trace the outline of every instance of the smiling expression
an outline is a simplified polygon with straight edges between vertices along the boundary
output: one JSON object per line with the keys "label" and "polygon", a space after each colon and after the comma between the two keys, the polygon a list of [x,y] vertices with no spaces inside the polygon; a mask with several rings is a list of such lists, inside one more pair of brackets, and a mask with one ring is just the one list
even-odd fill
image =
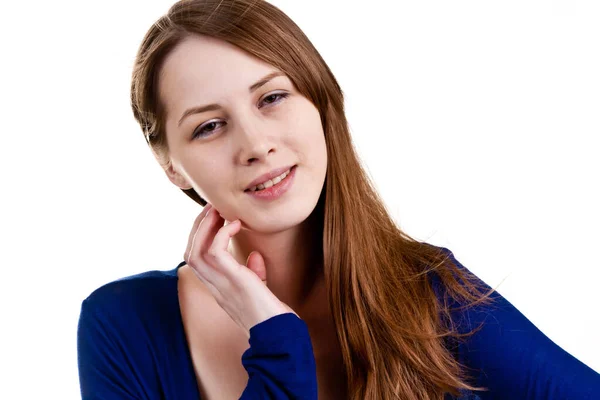
{"label": "smiling expression", "polygon": [[[239,218],[245,228],[266,232],[280,231],[301,223],[310,215],[316,205],[324,183],[327,166],[327,151],[319,111],[310,101],[299,93],[289,78],[279,70],[224,41],[203,36],[192,36],[181,42],[165,59],[159,79],[160,98],[165,108],[165,124],[170,164],[166,170],[169,179],[181,189],[193,188],[197,193],[216,208],[225,219],[231,221]],[[246,189],[257,178],[278,168],[296,165],[290,189],[277,199],[266,201],[250,195]]]}

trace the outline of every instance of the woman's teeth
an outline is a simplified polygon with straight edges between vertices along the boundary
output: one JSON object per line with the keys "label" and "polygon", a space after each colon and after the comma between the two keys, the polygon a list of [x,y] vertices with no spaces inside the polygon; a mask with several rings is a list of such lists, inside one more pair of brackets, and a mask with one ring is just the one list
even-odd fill
{"label": "woman's teeth", "polygon": [[254,191],[261,190],[272,187],[273,186],[277,184],[286,177],[290,173],[290,169],[279,176],[253,187],[248,190],[250,191]]}

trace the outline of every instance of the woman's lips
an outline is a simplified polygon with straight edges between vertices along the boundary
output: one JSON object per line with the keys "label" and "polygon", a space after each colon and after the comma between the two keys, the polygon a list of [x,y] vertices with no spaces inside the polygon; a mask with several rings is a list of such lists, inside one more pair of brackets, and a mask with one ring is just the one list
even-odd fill
{"label": "woman's lips", "polygon": [[285,193],[289,190],[294,182],[297,166],[293,166],[291,169],[289,174],[282,180],[278,183],[268,188],[262,190],[252,191],[246,191],[245,193],[258,199],[265,200],[274,200],[279,198]]}

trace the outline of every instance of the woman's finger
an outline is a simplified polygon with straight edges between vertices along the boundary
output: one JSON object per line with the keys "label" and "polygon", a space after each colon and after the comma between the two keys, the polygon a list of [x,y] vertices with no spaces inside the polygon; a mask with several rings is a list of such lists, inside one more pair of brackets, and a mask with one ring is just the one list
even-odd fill
{"label": "woman's finger", "polygon": [[261,280],[265,284],[267,284],[267,279],[266,268],[265,264],[264,259],[261,254],[257,251],[252,251],[247,258],[246,267],[256,274]]}
{"label": "woman's finger", "polygon": [[240,231],[241,223],[238,219],[226,225],[221,227],[216,234],[212,243],[208,249],[207,256],[208,262],[217,264],[220,271],[225,277],[232,281],[240,280],[239,279],[238,271],[241,266],[229,252],[228,247],[231,238]]}
{"label": "woman's finger", "polygon": [[206,229],[202,231],[206,236],[207,240],[202,240],[201,245],[198,249],[201,256],[205,258],[209,249],[212,244],[215,237],[219,231],[223,226],[224,220],[219,214],[218,210],[214,209],[207,216],[206,226],[202,227]]}
{"label": "woman's finger", "polygon": [[212,204],[207,204],[196,218],[193,225],[188,238],[188,242],[184,254],[184,260],[188,263],[189,254],[192,244],[195,235],[201,222],[205,217],[208,212],[212,208]]}
{"label": "woman's finger", "polygon": [[222,224],[223,220],[218,215],[217,210],[213,208],[207,214],[200,224],[193,239],[190,251],[188,264],[193,268],[207,281],[217,287],[221,287],[226,284],[227,279],[227,275],[223,273],[221,266],[214,262],[208,254],[209,249],[219,228],[219,224]]}

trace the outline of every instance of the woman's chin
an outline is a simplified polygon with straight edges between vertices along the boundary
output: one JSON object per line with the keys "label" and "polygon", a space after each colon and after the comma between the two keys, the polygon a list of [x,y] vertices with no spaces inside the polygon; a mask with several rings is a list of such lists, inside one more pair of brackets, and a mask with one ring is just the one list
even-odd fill
{"label": "woman's chin", "polygon": [[268,218],[270,217],[261,218],[239,219],[242,223],[241,229],[258,234],[273,234],[282,232],[296,227],[302,224],[307,218],[291,218],[288,215],[288,218]]}

